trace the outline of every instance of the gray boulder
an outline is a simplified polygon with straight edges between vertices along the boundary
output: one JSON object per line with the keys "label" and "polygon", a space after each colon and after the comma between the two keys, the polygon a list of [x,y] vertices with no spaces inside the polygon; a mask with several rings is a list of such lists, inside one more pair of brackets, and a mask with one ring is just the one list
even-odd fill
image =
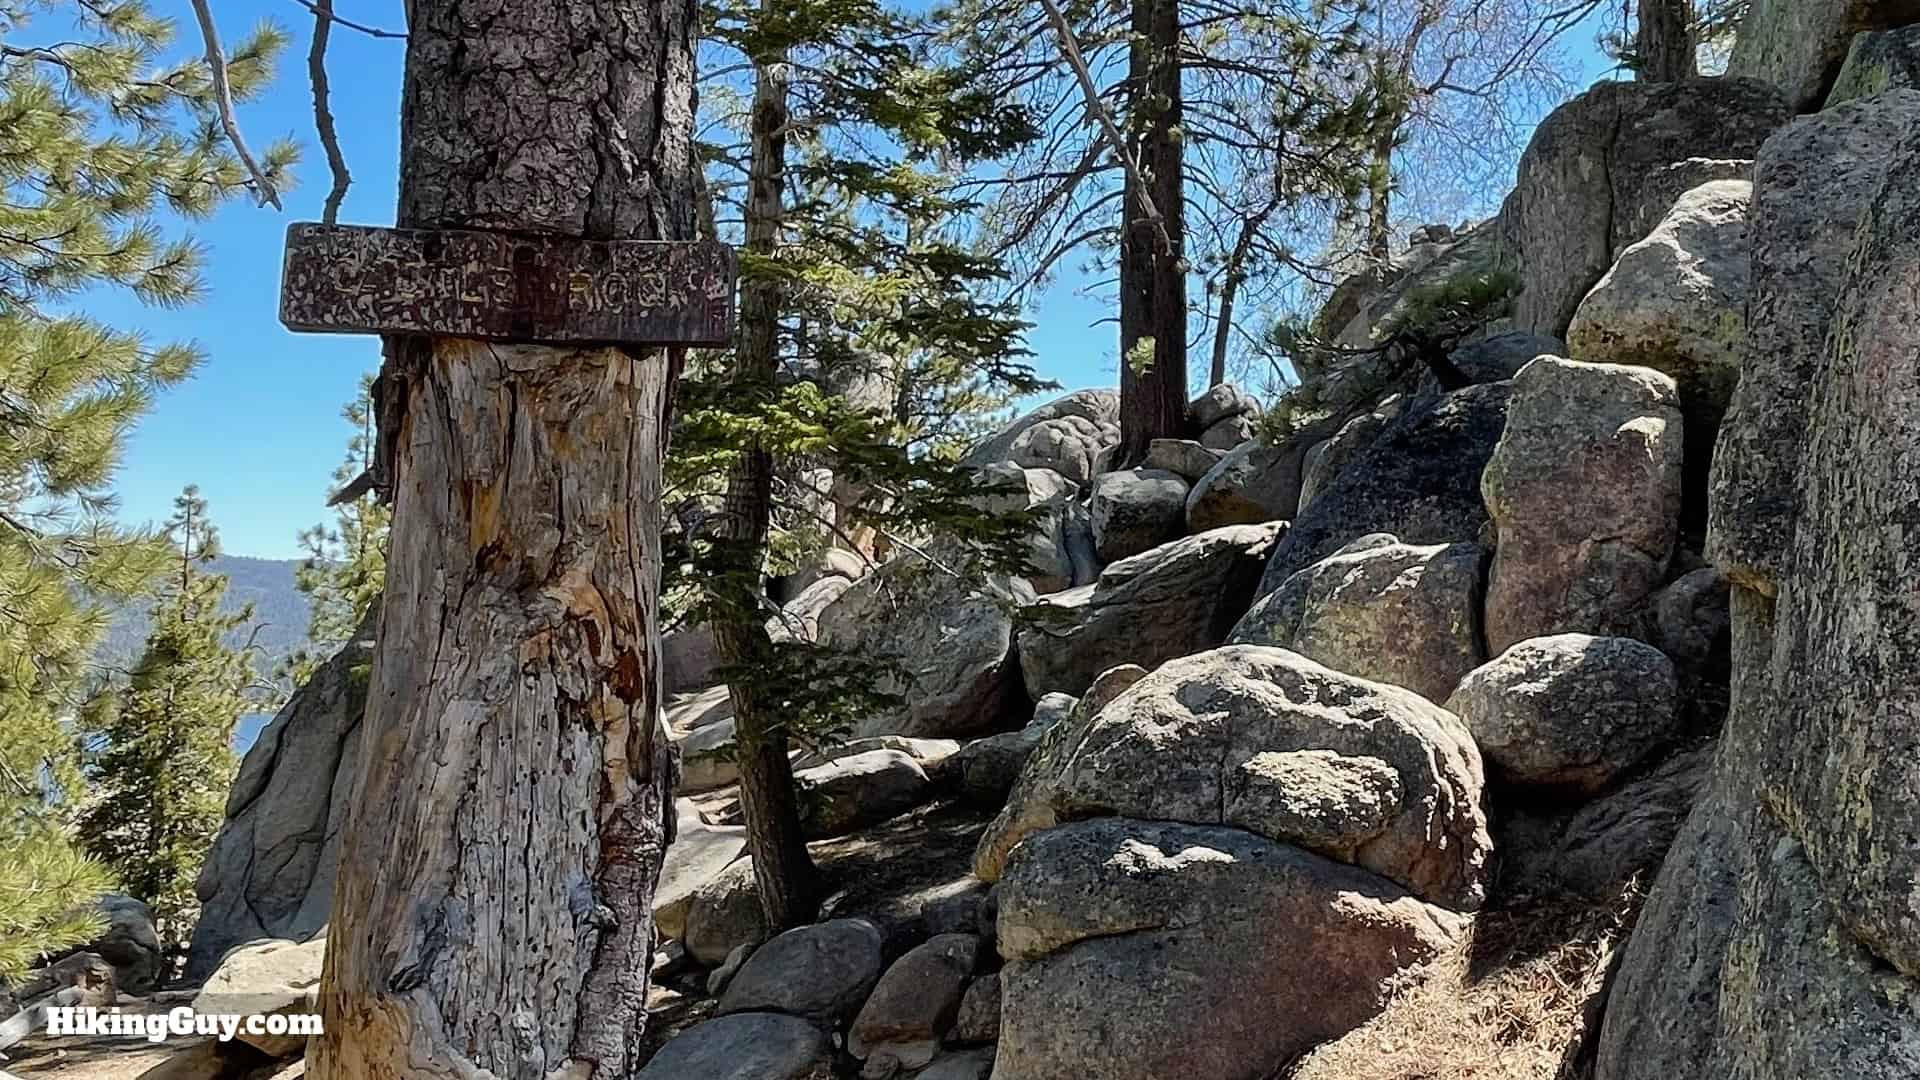
{"label": "gray boulder", "polygon": [[955,1024],[964,992],[979,964],[981,939],[972,933],[939,935],[909,951],[885,971],[849,1029],[848,1050],[863,1061],[884,1054],[909,1069],[926,1066]]}
{"label": "gray boulder", "polygon": [[1783,555],[1797,515],[1797,484],[1808,427],[1811,387],[1822,360],[1856,233],[1895,150],[1891,135],[1920,121],[1920,91],[1896,91],[1797,120],[1767,141],[1756,161],[1748,338],[1741,374],[1715,453],[1706,557],[1738,584],[1772,596],[1785,569]]}
{"label": "gray boulder", "polygon": [[149,907],[137,899],[119,894],[105,894],[97,904],[107,924],[103,934],[84,948],[113,966],[115,989],[129,994],[144,995],[153,991],[166,976],[168,963]]}
{"label": "gray boulder", "polygon": [[1528,365],[1515,380],[1506,429],[1481,479],[1481,489],[1498,534],[1485,609],[1487,648],[1495,653],[1528,638],[1571,631],[1598,632],[1641,603],[1663,582],[1678,538],[1684,429],[1674,380],[1650,369],[1542,358]]}
{"label": "gray boulder", "polygon": [[1311,446],[1297,443],[1275,448],[1262,442],[1247,442],[1228,452],[1196,482],[1185,498],[1184,512],[1187,530],[1197,533],[1235,524],[1259,524],[1293,518],[1299,501],[1305,455]]}
{"label": "gray boulder", "polygon": [[1205,429],[1227,418],[1255,413],[1258,409],[1258,402],[1250,395],[1232,383],[1221,383],[1213,386],[1189,403],[1187,413],[1190,424],[1196,429]]}
{"label": "gray boulder", "polygon": [[[1641,182],[1642,197],[1637,206],[1626,209],[1628,216],[1615,231],[1617,235],[1628,239],[1616,249],[1616,257],[1639,239],[1646,237],[1666,218],[1682,195],[1706,184],[1725,181],[1752,182],[1755,161],[1749,156],[1737,158],[1690,158],[1656,168]],[[1556,355],[1568,355],[1568,349],[1560,348],[1542,351]]]}
{"label": "gray boulder", "polygon": [[1168,659],[1199,652],[1221,643],[1252,600],[1254,584],[1285,523],[1229,526],[1181,539],[1107,566],[1095,584],[1042,598],[1020,610],[1017,637],[1020,668],[1029,696],[1035,700],[1054,692],[1080,696],[1100,673],[1123,663],[1152,667]]}
{"label": "gray boulder", "polygon": [[1496,844],[1502,854],[1501,891],[1508,898],[1571,895],[1599,904],[1615,902],[1629,882],[1639,877],[1643,888],[1650,884],[1706,784],[1713,762],[1712,746],[1672,755],[1646,774],[1578,808],[1550,814],[1531,807],[1514,811],[1496,832]]}
{"label": "gray boulder", "polygon": [[1239,415],[1224,418],[1203,430],[1198,440],[1205,448],[1224,453],[1245,444],[1254,438],[1254,426],[1250,415]]}
{"label": "gray boulder", "polygon": [[884,935],[878,927],[865,919],[836,919],[783,932],[757,948],[729,982],[716,1014],[747,1012],[778,1012],[813,1020],[830,1026],[853,1017],[883,972]]}
{"label": "gray boulder", "polygon": [[854,578],[830,574],[811,584],[782,605],[780,612],[769,618],[765,624],[769,634],[775,642],[786,641],[816,642],[819,637],[819,620],[822,613],[852,586]]}
{"label": "gray boulder", "polygon": [[1503,382],[1465,388],[1422,405],[1413,403],[1352,459],[1298,517],[1277,546],[1260,582],[1260,594],[1273,593],[1295,574],[1328,557],[1360,536],[1387,532],[1412,545],[1447,544],[1477,540],[1488,519],[1479,480],[1505,428],[1510,384]]}
{"label": "gray boulder", "polygon": [[1745,344],[1750,251],[1748,224],[1753,185],[1746,181],[1717,181],[1686,192],[1649,236],[1628,247],[1581,304],[1566,337],[1570,354],[1584,361],[1638,365],[1671,375],[1678,385],[1687,438],[1683,505],[1688,533],[1698,536],[1705,527],[1713,446],[1736,385]]}
{"label": "gray boulder", "polygon": [[1741,25],[1728,66],[1728,74],[1764,80],[1779,88],[1796,111],[1809,112],[1819,109],[1840,71],[1856,35],[1868,31],[1888,29],[1920,21],[1920,10],[1909,0],[1753,0]]}
{"label": "gray boulder", "polygon": [[1465,677],[1446,705],[1469,728],[1496,779],[1515,786],[1586,798],[1604,790],[1677,735],[1676,710],[1679,686],[1672,663],[1655,648],[1630,639],[1565,634],[1522,641]]}
{"label": "gray boulder", "polygon": [[1020,731],[1000,733],[970,742],[958,752],[961,795],[971,804],[996,811],[1002,807],[1026,762],[1047,732],[1073,712],[1078,700],[1066,694],[1049,693],[1035,703],[1033,720]]}
{"label": "gray boulder", "polygon": [[738,783],[739,772],[736,754],[738,746],[736,721],[731,716],[672,739],[681,762],[681,781],[678,790],[688,793],[703,793]]}
{"label": "gray boulder", "polygon": [[1861,33],[1855,36],[1842,67],[1826,100],[1826,110],[1850,101],[1872,97],[1892,89],[1920,89],[1920,26],[1908,26],[1886,31]]}
{"label": "gray boulder", "polygon": [[1006,462],[1019,467],[1052,471],[1077,484],[1088,484],[1100,471],[1099,465],[1104,455],[1118,440],[1118,426],[1103,425],[1079,416],[1065,416],[1036,423],[1022,432],[1014,439]]}
{"label": "gray boulder", "polygon": [[768,928],[758,894],[751,858],[741,858],[725,867],[721,872],[696,886],[688,903],[684,941],[688,953],[705,967],[719,966],[738,946],[764,941],[768,935]]}
{"label": "gray boulder", "polygon": [[963,464],[978,467],[1011,460],[1015,442],[1027,431],[1037,425],[1060,418],[1079,418],[1103,429],[1111,428],[1115,442],[1118,436],[1119,396],[1117,391],[1104,389],[1086,389],[1067,394],[1015,420],[975,447],[963,459]]}
{"label": "gray boulder", "polygon": [[1415,546],[1393,541],[1337,555],[1300,572],[1279,590],[1257,601],[1235,628],[1228,643],[1275,646],[1290,649],[1331,668],[1367,679],[1405,687],[1432,701],[1444,701],[1463,677],[1484,660],[1478,615],[1484,552],[1474,544]]}
{"label": "gray boulder", "polygon": [[691,800],[675,799],[676,821],[674,837],[667,851],[653,903],[655,926],[664,937],[678,940],[686,937],[688,917],[696,890],[719,875],[746,852],[746,831],[744,827],[706,824]]}
{"label": "gray boulder", "polygon": [[1104,562],[1111,563],[1148,550],[1181,536],[1189,484],[1178,475],[1163,470],[1140,468],[1101,474],[1093,483],[1090,503],[1093,534],[1097,556]]}
{"label": "gray boulder", "polygon": [[358,729],[365,710],[375,619],[370,616],[350,641],[291,696],[248,751],[230,788],[223,821],[195,883],[201,909],[192,937],[185,973],[190,982],[206,978],[233,945],[269,938],[306,939],[325,926],[331,910],[340,832],[359,761]]}
{"label": "gray boulder", "polygon": [[[1661,193],[1648,185],[1663,167],[1693,158],[1750,159],[1766,137],[1790,118],[1786,103],[1772,87],[1756,80],[1720,78],[1667,83],[1602,82],[1555,110],[1540,124],[1520,161],[1516,185],[1501,214],[1506,252],[1519,268],[1525,284],[1515,303],[1515,324],[1521,329],[1553,335],[1564,334],[1581,300],[1612,266],[1615,253],[1641,237],[1625,233],[1630,221],[1646,219],[1642,207]],[[1661,205],[1650,214],[1662,217],[1667,207]]]}
{"label": "gray boulder", "polygon": [[977,977],[969,984],[961,1002],[951,1040],[963,1045],[997,1042],[1001,1022],[1002,982],[998,972]]}
{"label": "gray boulder", "polygon": [[832,1080],[834,1052],[826,1034],[807,1020],[778,1014],[749,1012],[724,1016],[695,1025],[670,1039],[636,1075],[636,1080]]}
{"label": "gray boulder", "polygon": [[1189,484],[1196,482],[1217,464],[1222,454],[1193,440],[1155,439],[1150,442],[1143,464],[1145,468],[1170,472],[1180,477]]}
{"label": "gray boulder", "polygon": [[982,485],[995,488],[997,493],[980,498],[983,509],[995,513],[1034,512],[1036,522],[1027,537],[1027,578],[1037,593],[1048,593],[1079,584],[1074,555],[1070,507],[1078,493],[1078,486],[1052,470],[1023,468],[1010,463],[999,463],[977,470]]}
{"label": "gray boulder", "polygon": [[821,643],[896,667],[876,683],[876,690],[901,697],[898,707],[859,720],[853,734],[863,736],[898,734],[919,737],[954,737],[988,732],[1006,726],[1004,719],[1012,710],[1010,695],[1019,694],[1018,673],[1010,662],[1013,601],[1031,593],[1024,582],[996,582],[988,589],[975,588],[910,553],[903,553],[847,590],[818,616]]}
{"label": "gray boulder", "polygon": [[927,774],[914,758],[899,750],[877,749],[845,757],[799,772],[795,777],[803,830],[809,839],[840,836],[892,818],[931,798],[932,792]]}
{"label": "gray boulder", "polygon": [[989,1080],[995,1064],[995,1051],[991,1048],[942,1052],[923,1070],[914,1076],[914,1080]]}
{"label": "gray boulder", "polygon": [[677,627],[661,636],[661,666],[663,691],[668,694],[684,693],[713,685],[717,680],[715,672],[720,665],[717,643],[710,627],[703,625]]}
{"label": "gray boulder", "polygon": [[[235,948],[225,955],[191,1002],[194,1012],[200,1015],[229,1014],[269,1015],[319,1012],[319,989],[326,946],[323,936],[303,944],[282,940],[266,940]],[[306,1042],[306,1036],[251,1034],[242,1031],[238,1038],[274,1059],[299,1054]]]}
{"label": "gray boulder", "polygon": [[1315,1043],[1342,1034],[1379,1012],[1395,974],[1455,947],[1466,920],[1417,900],[1370,873],[1232,828],[1101,818],[1040,832],[1016,852],[1000,889],[999,950],[1007,960],[995,1074],[1005,1080],[1165,1080],[1170,1077],[1265,1080]]}

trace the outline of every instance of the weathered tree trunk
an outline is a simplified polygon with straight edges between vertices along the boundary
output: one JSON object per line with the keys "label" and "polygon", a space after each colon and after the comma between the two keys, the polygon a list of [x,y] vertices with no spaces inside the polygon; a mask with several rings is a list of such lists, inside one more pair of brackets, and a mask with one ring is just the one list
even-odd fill
{"label": "weathered tree trunk", "polygon": [[[771,716],[749,678],[730,679],[739,761],[741,805],[760,898],[770,927],[776,931],[809,922],[815,910],[814,869],[801,831],[786,729],[778,716]],[[763,670],[772,646],[760,604],[760,578],[765,565],[772,512],[773,456],[766,447],[750,447],[730,472],[721,532],[730,566],[715,578],[722,615],[715,620],[716,642],[723,665],[743,673]],[[784,55],[756,59],[756,87],[750,117],[749,190],[744,219],[745,251],[766,257],[776,250],[783,225],[789,72]],[[777,279],[749,278],[743,285],[733,380],[739,395],[764,402],[775,390],[782,291]]]}
{"label": "weathered tree trunk", "polygon": [[1634,55],[1639,62],[1639,76],[1644,82],[1674,82],[1696,77],[1698,73],[1693,4],[1691,0],[1640,0]]}
{"label": "weathered tree trunk", "polygon": [[[1183,119],[1178,0],[1134,0],[1132,11],[1133,46],[1129,58],[1130,126],[1135,158],[1147,181],[1146,201],[1130,173],[1127,183],[1119,271],[1121,342],[1121,440],[1116,460],[1121,467],[1139,463],[1153,439],[1183,437],[1187,399],[1187,305],[1184,254],[1183,147],[1178,129]],[[1160,216],[1155,222],[1147,204]]]}
{"label": "weathered tree trunk", "polygon": [[[668,745],[658,733],[657,581],[660,469],[678,353],[554,348],[438,339],[390,343],[381,416],[394,510],[387,584],[352,812],[343,843],[322,993],[326,1030],[310,1063],[315,1078],[614,1078],[630,1074],[642,1028],[653,931],[650,908],[670,822]],[[693,239],[696,206],[692,127],[694,5],[688,0],[559,0],[515,5],[479,0],[412,0],[404,97],[399,225],[541,231],[598,238]]]}

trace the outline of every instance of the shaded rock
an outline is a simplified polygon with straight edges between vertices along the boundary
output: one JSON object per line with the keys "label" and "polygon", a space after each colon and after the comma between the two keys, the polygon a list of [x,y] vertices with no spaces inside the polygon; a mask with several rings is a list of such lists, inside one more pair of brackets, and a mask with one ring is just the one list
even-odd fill
{"label": "shaded rock", "polygon": [[932,797],[927,774],[911,756],[898,750],[880,749],[851,755],[800,772],[795,776],[803,830],[812,839],[843,835],[893,817]]}
{"label": "shaded rock", "polygon": [[1435,903],[1470,911],[1482,902],[1491,849],[1483,806],[1481,763],[1467,731],[1452,715],[1407,691],[1342,674],[1283,649],[1236,645],[1166,663],[1087,720],[1073,725],[1068,749],[1044,795],[1061,821],[1103,815],[1234,826],[1368,869]]}
{"label": "shaded rock", "polygon": [[994,1043],[998,1038],[1001,1018],[1002,986],[1000,974],[994,973],[975,978],[968,986],[960,1005],[951,1039],[958,1044]]}
{"label": "shaded rock", "polygon": [[835,578],[851,581],[863,577],[868,568],[866,561],[857,553],[842,547],[824,546],[805,560],[800,567],[779,582],[779,588],[775,595],[789,604],[817,583]]}
{"label": "shaded rock", "polygon": [[[258,942],[233,949],[222,960],[195,997],[191,1006],[196,1014],[308,1014],[320,1012],[318,993],[326,944],[323,936],[302,944],[281,940]],[[305,1046],[306,1036],[251,1034],[242,1029],[236,1037],[271,1057],[282,1058],[298,1053]]]}
{"label": "shaded rock", "polygon": [[[1644,219],[1643,205],[1659,196],[1647,183],[1662,167],[1693,158],[1751,158],[1763,140],[1790,117],[1786,104],[1772,87],[1756,80],[1719,78],[1668,83],[1602,82],[1553,111],[1538,127],[1519,163],[1516,185],[1500,216],[1506,247],[1526,282],[1515,303],[1515,322],[1519,329],[1554,335],[1564,334],[1581,300],[1612,266],[1614,253],[1641,237],[1624,233],[1629,222]],[[1666,206],[1650,211],[1660,217]]]}
{"label": "shaded rock", "polygon": [[1246,442],[1224,456],[1196,482],[1185,498],[1185,519],[1188,530],[1196,533],[1235,524],[1259,524],[1293,518],[1298,505],[1305,457],[1310,447],[1298,443],[1276,448],[1261,442]]}
{"label": "shaded rock", "polygon": [[269,938],[305,939],[320,930],[330,917],[339,839],[359,761],[358,730],[365,708],[376,617],[371,614],[347,644],[290,697],[246,754],[229,791],[224,820],[195,882],[201,906],[185,969],[189,982],[205,979],[233,945]]}
{"label": "shaded rock", "polygon": [[1579,797],[1599,793],[1676,736],[1677,679],[1671,662],[1655,648],[1629,639],[1567,634],[1522,641],[1465,677],[1446,705],[1470,730],[1496,779],[1518,787],[1539,789]]}
{"label": "shaded rock", "polygon": [[1728,74],[1764,80],[1780,89],[1796,111],[1809,112],[1819,108],[1833,86],[1856,35],[1866,31],[1882,30],[1920,21],[1920,5],[1910,0],[1753,0],[1742,23],[1728,65]]}
{"label": "shaded rock", "polygon": [[1463,677],[1483,661],[1478,614],[1483,550],[1472,544],[1422,547],[1403,544],[1393,541],[1332,557],[1296,574],[1281,589],[1257,601],[1236,626],[1228,642],[1288,648],[1338,671],[1410,689],[1431,701],[1444,701]]}
{"label": "shaded rock", "polygon": [[1036,702],[1033,720],[1021,731],[1001,733],[971,742],[959,751],[961,793],[970,803],[995,811],[1003,806],[1027,759],[1039,744],[1045,733],[1071,713],[1077,703],[1075,698],[1062,693],[1049,693]]}
{"label": "shaded rock", "polygon": [[883,974],[850,1028],[848,1046],[854,1057],[865,1059],[883,1048],[908,1068],[925,1066],[955,1022],[964,991],[979,962],[980,938],[969,933],[937,936],[907,952]]}
{"label": "shaded rock", "polygon": [[1016,852],[1000,890],[999,947],[1008,960],[995,1075],[1012,1080],[1163,1080],[1170,1077],[1264,1080],[1316,1042],[1339,1035],[1377,1013],[1395,972],[1438,955],[1459,940],[1465,920],[1415,900],[1374,875],[1236,829],[1105,818],[1070,824],[1038,834]]}
{"label": "shaded rock", "polygon": [[1920,27],[1909,26],[1882,32],[1869,32],[1856,35],[1825,104],[1826,110],[1850,101],[1872,97],[1893,89],[1920,89]]}
{"label": "shaded rock", "polygon": [[1187,411],[1190,424],[1196,429],[1205,429],[1227,418],[1255,413],[1258,409],[1258,402],[1250,395],[1233,383],[1220,383],[1211,387],[1197,398],[1190,402]]}
{"label": "shaded rock", "polygon": [[1298,572],[1330,556],[1359,536],[1387,532],[1410,544],[1445,544],[1476,540],[1488,519],[1479,480],[1505,428],[1510,383],[1494,383],[1456,391],[1424,406],[1411,405],[1364,448],[1296,520],[1276,548],[1261,579],[1260,594],[1272,593]]}
{"label": "shaded rock", "polygon": [[1155,439],[1150,442],[1143,466],[1148,469],[1171,472],[1190,484],[1196,482],[1217,464],[1222,454],[1191,440]]}
{"label": "shaded rock", "polygon": [[1026,539],[1028,579],[1037,593],[1047,593],[1079,584],[1068,530],[1070,518],[1068,508],[1079,488],[1060,474],[1047,469],[1026,469],[1010,463],[998,463],[979,470],[981,484],[1005,491],[980,498],[983,509],[993,513],[1036,512],[1035,526]]}
{"label": "shaded rock", "polygon": [[730,717],[705,726],[672,740],[681,760],[681,780],[678,790],[688,793],[702,793],[737,783],[740,777],[736,755],[738,746],[736,721]]}
{"label": "shaded rock", "polygon": [[167,974],[167,961],[148,905],[134,898],[119,894],[106,894],[99,899],[98,906],[107,923],[106,932],[85,947],[87,951],[97,955],[113,966],[115,987],[121,992],[142,996],[153,991]]}
{"label": "shaded rock", "polygon": [[[1640,200],[1635,207],[1624,208],[1628,215],[1614,232],[1619,241],[1615,250],[1616,258],[1627,247],[1648,236],[1670,213],[1682,195],[1703,185],[1723,181],[1752,182],[1755,161],[1750,157],[1734,158],[1690,158],[1656,168],[1642,180]],[[1568,349],[1562,348],[1542,350],[1551,355],[1569,355]]]}
{"label": "shaded rock", "polygon": [[703,820],[692,802],[684,798],[675,800],[676,822],[674,837],[667,851],[653,903],[655,926],[664,937],[684,939],[689,910],[696,889],[719,875],[746,851],[746,832],[743,827],[710,825]]}
{"label": "shaded rock", "polygon": [[1599,904],[1615,900],[1629,881],[1638,876],[1648,887],[1707,782],[1714,753],[1709,747],[1673,755],[1646,775],[1576,809],[1554,815],[1522,811],[1496,829],[1496,843],[1502,857],[1502,893],[1508,898],[1571,894]]}
{"label": "shaded rock", "polygon": [[1487,594],[1485,614],[1488,649],[1497,652],[1528,638],[1569,631],[1598,631],[1642,602],[1663,581],[1678,537],[1683,430],[1674,380],[1650,369],[1541,358],[1528,365],[1516,379],[1506,429],[1480,483],[1498,538]]}
{"label": "shaded rock", "polygon": [[1219,644],[1252,601],[1254,585],[1276,539],[1284,533],[1285,523],[1226,527],[1187,537],[1107,566],[1095,584],[1044,597],[1020,610],[1017,637],[1020,667],[1029,696],[1036,700],[1051,692],[1082,695],[1101,672],[1126,663],[1152,667],[1168,659],[1199,652]]}
{"label": "shaded rock", "polygon": [[710,967],[721,965],[739,945],[764,941],[768,935],[768,929],[758,894],[751,858],[741,858],[695,888],[688,905],[684,942],[689,953],[703,965]]}
{"label": "shaded rock", "polygon": [[[1376,440],[1395,414],[1384,407],[1356,417],[1346,423],[1330,438],[1312,446],[1303,459],[1301,488],[1295,515],[1303,513],[1319,495],[1329,487],[1343,469]],[[1396,399],[1391,406],[1402,407],[1404,403]]]}
{"label": "shaded rock", "polygon": [[1739,377],[1741,355],[1745,347],[1749,257],[1748,220],[1753,185],[1745,181],[1718,181],[1686,192],[1648,237],[1628,247],[1581,304],[1567,335],[1569,351],[1583,361],[1640,365],[1671,375],[1678,385],[1687,438],[1683,507],[1688,531],[1697,537],[1705,528],[1713,445]]}
{"label": "shaded rock", "polygon": [[715,998],[719,997],[728,989],[737,973],[751,957],[757,947],[756,943],[748,942],[735,947],[720,966],[708,973],[705,984],[707,995]]}
{"label": "shaded rock", "polygon": [[704,625],[680,627],[661,635],[661,654],[662,686],[665,693],[674,694],[697,690],[718,682],[715,672],[720,665],[717,643],[711,628]]}
{"label": "shaded rock", "polygon": [[114,966],[96,953],[81,951],[65,956],[29,973],[21,983],[8,992],[19,1003],[33,1002],[50,994],[71,988],[82,992],[76,1005],[111,1006],[117,1002],[119,994]]}
{"label": "shaded rock", "polygon": [[958,891],[930,900],[920,911],[928,936],[959,933],[981,935],[991,925],[991,917],[988,911],[990,887],[983,882],[971,881]]}
{"label": "shaded rock", "polygon": [[1684,725],[1690,734],[1712,734],[1720,730],[1727,711],[1730,664],[1730,582],[1717,568],[1707,567],[1685,574],[1661,590],[1651,601],[1646,632],[1633,635],[1661,649],[1675,664],[1680,681]]}
{"label": "shaded rock", "polygon": [[1012,623],[1009,603],[1029,592],[1023,582],[995,582],[991,592],[976,589],[906,552],[851,587],[819,615],[820,642],[870,660],[891,663],[899,669],[876,680],[875,690],[903,698],[897,708],[863,718],[855,727],[857,737],[896,734],[920,737],[954,737],[988,732],[1003,727],[1012,694],[1018,695],[1018,676],[1010,659]]}
{"label": "shaded rock", "polygon": [[1198,440],[1204,448],[1225,453],[1245,444],[1255,437],[1254,427],[1250,416],[1242,415],[1225,418],[1204,429]]}
{"label": "shaded rock", "polygon": [[836,919],[783,932],[757,948],[731,981],[717,1009],[718,1014],[745,1012],[775,1012],[798,1016],[831,1025],[854,1016],[882,973],[884,938],[879,928],[864,919]]}
{"label": "shaded rock", "polygon": [[995,1054],[992,1048],[946,1052],[942,1053],[925,1069],[916,1075],[915,1080],[989,1080],[995,1063]]}
{"label": "shaded rock", "polygon": [[1105,389],[1086,389],[1067,394],[1017,419],[971,450],[963,459],[962,464],[978,467],[1011,460],[1015,442],[1030,429],[1040,424],[1060,418],[1076,418],[1087,421],[1101,429],[1111,429],[1113,443],[1118,439],[1119,396],[1117,391]]}
{"label": "shaded rock", "polygon": [[1096,552],[1101,560],[1110,563],[1148,550],[1180,537],[1189,485],[1175,473],[1143,468],[1104,473],[1093,484],[1091,496],[1092,526]]}
{"label": "shaded rock", "polygon": [[709,1020],[685,1030],[664,1045],[633,1080],[812,1080],[832,1080],[833,1051],[826,1034],[809,1022],[795,1017],[769,1013],[740,1013]]}
{"label": "shaded rock", "polygon": [[698,691],[676,695],[669,699],[664,709],[664,720],[670,732],[675,735],[682,735],[730,718],[733,712],[729,688],[723,684]]}
{"label": "shaded rock", "polygon": [[1797,487],[1814,375],[1821,363],[1856,231],[1887,168],[1895,144],[1890,135],[1920,121],[1920,91],[1897,91],[1795,121],[1770,139],[1757,157],[1751,226],[1752,248],[1748,342],[1741,375],[1716,449],[1706,556],[1735,582],[1768,595],[1776,593],[1797,512]]}
{"label": "shaded rock", "polygon": [[825,577],[809,586],[783,605],[779,613],[767,620],[766,627],[773,641],[797,641],[814,642],[819,639],[819,621],[823,612],[852,586],[853,579],[836,575]]}

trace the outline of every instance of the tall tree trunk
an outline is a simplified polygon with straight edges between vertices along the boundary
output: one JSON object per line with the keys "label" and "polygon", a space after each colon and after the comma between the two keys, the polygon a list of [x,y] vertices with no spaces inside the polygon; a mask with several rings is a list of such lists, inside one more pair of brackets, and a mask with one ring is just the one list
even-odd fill
{"label": "tall tree trunk", "polygon": [[[1121,340],[1121,440],[1116,460],[1124,468],[1142,460],[1152,439],[1183,437],[1187,399],[1187,301],[1183,247],[1184,235],[1183,145],[1178,130],[1183,120],[1178,0],[1133,0],[1132,25],[1135,41],[1129,57],[1130,125],[1134,156],[1146,178],[1145,200],[1132,174],[1128,176],[1119,269]],[[1148,211],[1149,204],[1160,217],[1156,222]]]}
{"label": "tall tree trunk", "polygon": [[[770,715],[748,678],[735,677],[730,684],[739,758],[741,803],[760,899],[770,927],[776,931],[809,922],[815,910],[814,869],[801,831],[786,729],[777,715]],[[721,532],[730,566],[715,578],[723,615],[715,621],[716,641],[723,664],[742,672],[762,671],[773,647],[760,605],[760,580],[765,564],[772,511],[773,456],[765,446],[750,447],[730,472]],[[756,87],[750,117],[750,177],[744,224],[746,252],[766,257],[776,250],[783,224],[789,71],[784,54],[756,60]],[[778,280],[762,276],[743,283],[734,379],[737,392],[756,402],[768,401],[775,389],[782,290]],[[783,0],[763,0],[763,11],[769,11]]]}
{"label": "tall tree trunk", "polygon": [[1675,82],[1696,77],[1698,73],[1693,4],[1691,0],[1640,0],[1634,53],[1640,64],[1639,77],[1646,82]]}
{"label": "tall tree trunk", "polygon": [[1390,121],[1381,123],[1374,135],[1370,151],[1368,185],[1367,250],[1369,257],[1382,265],[1391,257],[1391,220],[1393,157],[1404,114],[1395,114]]}
{"label": "tall tree trunk", "polygon": [[[651,902],[670,828],[669,749],[659,730],[657,591],[661,462],[680,352],[553,348],[440,338],[390,341],[381,412],[393,512],[387,582],[357,778],[340,861],[322,992],[325,1027],[309,1071],[322,1080],[496,1076],[516,1080],[626,1077],[636,1065],[653,939]],[[400,225],[538,231],[598,238],[693,239],[697,199],[692,127],[694,4],[689,0],[558,0],[505,6],[491,0],[411,0],[402,121]]]}

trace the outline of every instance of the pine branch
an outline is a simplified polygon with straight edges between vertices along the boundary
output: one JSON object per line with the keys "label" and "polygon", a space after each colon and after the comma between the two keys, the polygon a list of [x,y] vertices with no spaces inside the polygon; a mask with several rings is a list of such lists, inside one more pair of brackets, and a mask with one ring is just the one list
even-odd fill
{"label": "pine branch", "polygon": [[270,205],[277,210],[284,209],[272,183],[258,165],[246,145],[235,116],[226,58],[210,8],[208,0],[191,0],[202,32],[216,98],[216,104],[222,127],[237,156],[254,180],[262,203]]}

